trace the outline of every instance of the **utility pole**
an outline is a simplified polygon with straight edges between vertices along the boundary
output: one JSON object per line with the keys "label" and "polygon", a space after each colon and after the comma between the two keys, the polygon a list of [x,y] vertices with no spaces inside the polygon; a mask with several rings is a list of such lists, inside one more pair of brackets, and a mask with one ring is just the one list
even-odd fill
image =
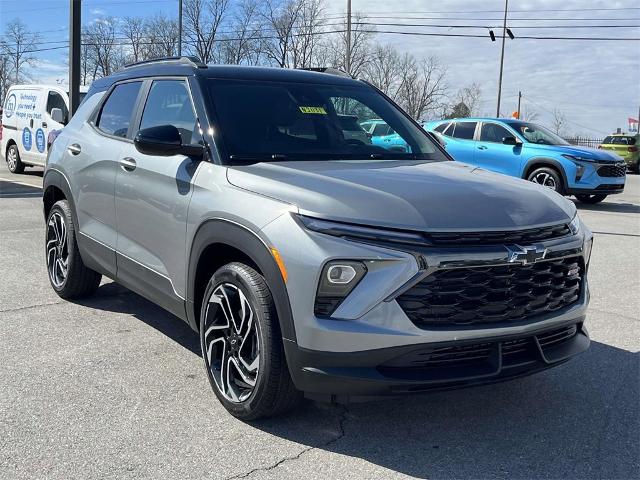
{"label": "utility pole", "polygon": [[81,42],[81,0],[70,0],[69,35],[69,118],[74,114],[78,107],[80,102],[79,96],[80,78]]}
{"label": "utility pole", "polygon": [[505,7],[502,37],[501,58],[500,63],[499,82],[498,87],[497,108],[496,117],[500,117],[500,111],[501,95],[503,72],[504,59],[505,43],[506,38],[508,7],[508,0],[505,0]]}
{"label": "utility pole", "polygon": [[183,31],[182,21],[183,13],[182,15],[183,5],[183,1],[179,0],[178,11],[178,56],[182,56],[182,29]]}
{"label": "utility pole", "polygon": [[522,94],[520,90],[518,93],[518,102],[517,115],[517,119],[520,119],[521,117],[521,102]]}
{"label": "utility pole", "polygon": [[346,57],[345,66],[347,74],[351,74],[351,32],[352,28],[351,9],[351,0],[347,0],[347,27],[346,50]]}

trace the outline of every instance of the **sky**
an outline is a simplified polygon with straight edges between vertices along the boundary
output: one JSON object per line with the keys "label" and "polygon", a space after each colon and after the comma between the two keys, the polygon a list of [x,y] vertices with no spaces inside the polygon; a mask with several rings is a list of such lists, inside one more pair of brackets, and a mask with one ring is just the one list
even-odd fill
{"label": "sky", "polygon": [[[517,109],[518,92],[522,91],[522,111],[537,113],[537,123],[550,125],[554,108],[560,110],[566,118],[563,134],[577,134],[599,138],[620,128],[628,131],[627,118],[638,118],[640,103],[640,41],[597,41],[528,39],[523,36],[597,37],[640,38],[640,4],[635,0],[510,0],[507,26],[514,32],[515,40],[506,39],[501,112],[504,116]],[[451,93],[474,82],[481,86],[482,94],[479,114],[495,117],[501,41],[492,42],[488,34],[489,27],[500,35],[505,0],[407,0],[392,2],[385,0],[352,0],[352,10],[370,16],[367,22],[415,24],[478,25],[482,28],[472,30],[455,28],[376,26],[377,31],[386,30],[451,34],[461,33],[478,34],[483,38],[468,38],[437,36],[414,36],[377,33],[374,40],[420,57],[436,56],[447,69],[447,84]],[[43,41],[64,40],[68,38],[69,0],[0,0],[0,35],[6,22],[18,17],[33,30],[41,32]],[[106,16],[150,16],[160,12],[177,16],[177,0],[83,0],[83,22],[94,22]],[[38,53],[39,63],[30,73],[34,81],[42,83],[68,82],[66,49]],[[347,0],[325,0],[328,15],[345,13]],[[626,27],[600,28],[606,25],[622,25]]]}

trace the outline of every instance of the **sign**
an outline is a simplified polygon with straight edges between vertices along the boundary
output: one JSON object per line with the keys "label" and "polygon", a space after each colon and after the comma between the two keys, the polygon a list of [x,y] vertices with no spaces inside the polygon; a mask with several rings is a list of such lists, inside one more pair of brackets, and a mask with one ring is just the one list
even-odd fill
{"label": "sign", "polygon": [[46,146],[46,140],[44,131],[40,128],[36,131],[35,137],[35,141],[38,152],[43,153],[44,153]]}
{"label": "sign", "polygon": [[29,151],[31,150],[32,142],[32,134],[29,128],[26,126],[23,130],[22,135],[22,142],[25,149],[25,150]]}
{"label": "sign", "polygon": [[4,111],[4,116],[6,119],[11,118],[16,108],[17,101],[16,96],[13,92],[7,99]]}

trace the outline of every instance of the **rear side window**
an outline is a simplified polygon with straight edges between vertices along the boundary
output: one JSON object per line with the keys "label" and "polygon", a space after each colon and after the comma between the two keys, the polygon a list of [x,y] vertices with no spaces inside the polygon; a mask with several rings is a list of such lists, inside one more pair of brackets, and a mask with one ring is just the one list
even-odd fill
{"label": "rear side window", "polygon": [[191,143],[191,139],[195,128],[196,119],[187,87],[184,81],[178,80],[158,80],[153,82],[146,102],[140,125],[141,129],[164,125],[173,125],[180,131],[183,144]]}
{"label": "rear side window", "polygon": [[604,139],[603,144],[608,144],[631,145],[635,145],[636,143],[636,138],[634,137],[616,136],[609,136]]}
{"label": "rear side window", "polygon": [[507,137],[513,137],[513,134],[503,127],[499,125],[492,123],[484,123],[481,128],[480,140],[485,142],[489,142],[502,143],[503,139]]}
{"label": "rear side window", "polygon": [[131,82],[122,84],[116,86],[102,107],[96,126],[102,131],[108,134],[125,138],[131,121],[133,111],[142,82]]}
{"label": "rear side window", "polygon": [[68,109],[66,104],[63,98],[59,93],[54,91],[50,91],[48,95],[47,105],[46,110],[50,117],[51,113],[54,108],[59,108],[62,112],[64,120],[66,121],[68,117]]}
{"label": "rear side window", "polygon": [[476,126],[476,122],[456,122],[452,137],[460,139],[472,140],[473,139]]}

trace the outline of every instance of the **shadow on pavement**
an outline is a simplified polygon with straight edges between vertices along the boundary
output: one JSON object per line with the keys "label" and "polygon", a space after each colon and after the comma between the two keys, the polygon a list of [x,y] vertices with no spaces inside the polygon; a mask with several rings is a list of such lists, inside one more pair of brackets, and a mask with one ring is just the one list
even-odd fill
{"label": "shadow on pavement", "polygon": [[[317,449],[357,458],[393,471],[420,478],[621,478],[638,478],[640,474],[638,455],[638,433],[640,429],[640,413],[637,402],[640,397],[639,354],[593,341],[588,351],[564,365],[529,377],[500,384],[344,406],[308,402],[290,415],[254,423],[254,427],[282,438]],[[130,314],[161,332],[193,353],[200,355],[199,337],[182,321],[115,283],[102,285],[96,297],[79,303],[95,308]]]}
{"label": "shadow on pavement", "polygon": [[578,202],[575,202],[576,206],[579,210],[598,211],[606,212],[625,213],[640,213],[640,205],[629,203],[622,203],[606,202],[606,201],[601,203],[593,205],[586,204]]}
{"label": "shadow on pavement", "polygon": [[37,187],[13,182],[8,180],[0,180],[0,198],[17,198],[38,197],[42,197],[42,189]]}

